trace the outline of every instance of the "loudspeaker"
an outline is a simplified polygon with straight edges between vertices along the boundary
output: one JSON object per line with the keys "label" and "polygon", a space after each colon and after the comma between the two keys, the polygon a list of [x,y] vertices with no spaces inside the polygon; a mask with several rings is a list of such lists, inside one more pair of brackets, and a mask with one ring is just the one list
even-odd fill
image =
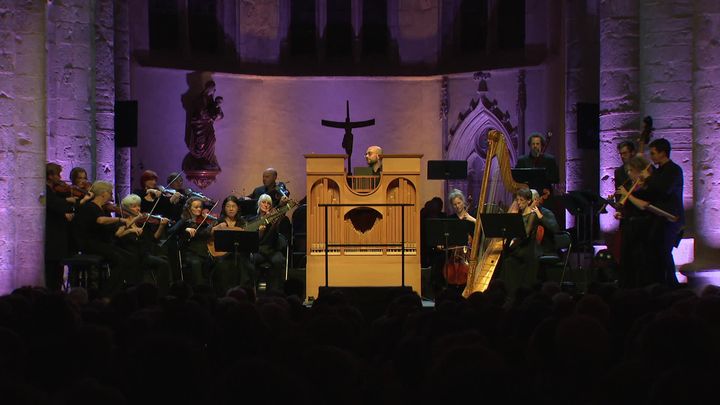
{"label": "loudspeaker", "polygon": [[599,104],[595,103],[577,103],[576,107],[577,117],[577,146],[581,149],[599,149]]}
{"label": "loudspeaker", "polygon": [[115,100],[115,107],[114,121],[115,129],[115,147],[137,147],[138,118],[138,104],[137,100],[123,100],[125,101]]}
{"label": "loudspeaker", "polygon": [[347,301],[352,306],[357,308],[364,316],[367,321],[372,321],[383,315],[386,309],[393,300],[401,295],[413,294],[411,287],[328,287],[320,286],[318,301],[338,299]]}

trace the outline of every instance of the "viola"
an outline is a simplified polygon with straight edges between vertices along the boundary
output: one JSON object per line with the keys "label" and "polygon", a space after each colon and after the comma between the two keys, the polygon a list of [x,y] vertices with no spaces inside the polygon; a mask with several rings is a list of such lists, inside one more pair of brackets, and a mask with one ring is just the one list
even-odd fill
{"label": "viola", "polygon": [[59,181],[54,182],[52,186],[53,191],[59,194],[67,195],[72,197],[83,198],[88,194],[88,190],[87,190],[75,185],[71,185],[61,180],[57,180]]}

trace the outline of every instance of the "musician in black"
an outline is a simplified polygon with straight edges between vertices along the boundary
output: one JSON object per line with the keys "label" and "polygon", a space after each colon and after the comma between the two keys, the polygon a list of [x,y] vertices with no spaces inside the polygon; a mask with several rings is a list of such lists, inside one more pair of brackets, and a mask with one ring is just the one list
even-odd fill
{"label": "musician in black", "polygon": [[622,161],[622,165],[614,169],[614,183],[616,191],[621,186],[629,184],[627,170],[626,166],[628,162],[636,153],[636,151],[634,143],[630,141],[624,141],[617,145],[618,152]]}
{"label": "musician in black", "polygon": [[533,200],[531,189],[520,189],[516,194],[515,200],[508,212],[521,214],[525,225],[526,237],[511,240],[508,250],[504,251],[500,266],[500,273],[496,276],[504,281],[509,294],[512,298],[516,290],[521,287],[529,288],[536,282],[539,263],[538,258],[540,254],[540,245],[537,241],[537,232],[540,221],[538,217],[539,210]]}
{"label": "musician in black", "polygon": [[536,188],[541,194],[547,198],[552,192],[552,184],[559,184],[559,171],[557,162],[554,156],[543,152],[546,145],[545,137],[541,134],[536,132],[529,137],[528,144],[530,148],[530,153],[519,158],[516,164],[516,168],[545,168],[545,184],[530,184],[531,188]]}
{"label": "musician in black", "polygon": [[[223,296],[229,288],[240,285],[247,288],[254,288],[255,275],[254,273],[255,269],[250,260],[250,253],[238,251],[237,258],[234,252],[228,252],[222,255],[217,255],[213,266],[212,277],[214,286],[218,296]],[[211,233],[214,235],[217,230],[233,230],[243,231],[247,221],[240,215],[240,204],[238,198],[232,195],[223,200],[221,211],[217,224],[212,227]]]}
{"label": "musician in black", "polygon": [[[149,217],[141,213],[141,198],[135,194],[131,194],[122,199],[121,204],[125,215],[132,218],[137,217],[135,222],[129,226],[123,225],[119,226],[115,233],[118,240],[118,245],[133,256],[133,260],[139,267],[138,272],[134,273],[136,279],[126,281],[138,284],[146,279],[150,279],[156,285],[161,296],[166,296],[170,285],[170,264],[166,258],[156,253],[158,250],[157,245],[164,233],[170,221],[166,218],[157,216]],[[150,223],[150,218],[156,223]]]}
{"label": "musician in black", "polygon": [[624,204],[615,206],[616,210],[614,217],[620,220],[620,231],[622,235],[620,246],[620,265],[618,281],[622,288],[640,288],[661,281],[659,277],[651,256],[655,254],[650,243],[650,234],[654,221],[653,215],[645,210],[648,204],[645,186],[641,184],[652,172],[652,167],[649,161],[641,156],[633,156],[627,160],[625,167],[629,180],[625,183],[620,185],[617,190],[621,202],[629,189],[637,182],[632,195],[628,196]]}
{"label": "musician in black", "polygon": [[651,238],[650,242],[658,251],[653,257],[657,258],[658,276],[661,282],[668,286],[677,286],[675,271],[675,265],[672,254],[672,249],[678,245],[685,222],[683,202],[683,188],[684,180],[682,168],[670,159],[671,146],[668,140],[661,138],[653,141],[649,144],[650,150],[650,157],[656,168],[646,182],[646,190],[649,203],[677,217],[677,221],[672,222],[665,218],[657,215],[653,215],[653,227],[650,234]]}
{"label": "musician in black", "polygon": [[73,219],[73,208],[78,198],[55,190],[57,184],[61,184],[61,166],[55,163],[47,163],[46,168],[46,190],[45,197],[46,201],[45,238],[45,283],[47,288],[51,290],[60,290],[63,268],[60,261],[69,255],[68,230]]}
{"label": "musician in black", "polygon": [[542,226],[543,230],[541,239],[539,235],[536,239],[540,246],[540,254],[551,253],[555,253],[556,249],[554,236],[560,231],[560,227],[553,212],[550,210],[542,206],[542,200],[538,191],[534,189],[531,189],[532,197],[534,204],[531,208],[531,210],[536,216],[539,221],[538,226]]}
{"label": "musician in black", "polygon": [[278,174],[276,169],[270,167],[265,170],[262,177],[263,181],[263,185],[256,187],[248,197],[251,199],[259,199],[264,194],[269,195],[272,200],[272,206],[275,207],[286,204],[289,199],[289,192],[286,186],[283,182],[277,182],[277,178]]}
{"label": "musician in black", "polygon": [[[260,234],[259,249],[258,253],[253,254],[253,262],[258,273],[264,264],[270,264],[266,278],[268,290],[283,291],[286,263],[286,256],[287,240],[279,231],[279,225],[281,221],[276,221],[267,226],[260,226],[259,230]],[[248,222],[253,222],[272,213],[272,199],[270,195],[264,194],[259,197],[257,215],[249,219]]]}
{"label": "musician in black", "polygon": [[140,188],[133,191],[133,194],[140,196],[142,200],[141,205],[142,212],[162,215],[171,219],[177,220],[171,216],[174,210],[173,206],[176,206],[181,203],[182,196],[179,192],[163,193],[159,188],[157,173],[152,170],[145,170],[142,174],[140,180]]}
{"label": "musician in black", "polygon": [[136,280],[137,264],[130,253],[114,244],[114,234],[119,226],[131,226],[136,218],[111,217],[104,208],[113,198],[113,185],[104,181],[95,181],[90,189],[94,196],[92,200],[80,206],[73,221],[75,234],[82,252],[88,254],[99,255],[109,262],[111,268],[109,280],[103,285],[104,293],[109,294],[115,292],[122,284],[124,280]]}
{"label": "musician in black", "polygon": [[203,215],[203,201],[196,197],[189,197],[185,204],[181,219],[172,226],[168,233],[170,238],[178,244],[181,258],[181,269],[184,281],[191,285],[205,285],[209,284],[207,271],[210,267],[207,244],[211,237],[211,229],[215,218]]}

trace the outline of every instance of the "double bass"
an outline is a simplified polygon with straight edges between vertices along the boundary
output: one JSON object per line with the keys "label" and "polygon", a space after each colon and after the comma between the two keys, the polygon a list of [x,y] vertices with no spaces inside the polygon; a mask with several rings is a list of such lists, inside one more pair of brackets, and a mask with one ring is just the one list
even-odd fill
{"label": "double bass", "polygon": [[[499,176],[501,181],[507,192],[514,193],[523,188],[529,188],[526,184],[515,182],[512,176],[510,156],[504,133],[491,129],[488,133],[488,143],[485,167],[483,175],[480,193],[478,198],[477,221],[472,238],[473,242],[470,252],[467,282],[463,293],[463,297],[469,297],[472,293],[485,291],[488,287],[499,262],[504,242],[502,238],[486,238],[482,241],[482,233],[481,214],[490,213],[490,209],[497,206],[496,201],[492,201],[495,193],[491,188],[500,183],[494,177]],[[493,177],[492,168],[492,159],[497,159],[499,171]]]}

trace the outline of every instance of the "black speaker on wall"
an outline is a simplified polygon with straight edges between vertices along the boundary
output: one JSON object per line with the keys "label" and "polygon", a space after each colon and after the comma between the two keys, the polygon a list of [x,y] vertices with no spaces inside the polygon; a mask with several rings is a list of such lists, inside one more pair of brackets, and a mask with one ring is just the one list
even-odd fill
{"label": "black speaker on wall", "polygon": [[577,146],[581,149],[599,149],[599,133],[600,129],[599,120],[599,104],[595,103],[577,103],[576,107],[577,115]]}
{"label": "black speaker on wall", "polygon": [[115,147],[137,147],[138,119],[138,104],[137,100],[115,100],[115,107],[114,123],[115,131]]}

